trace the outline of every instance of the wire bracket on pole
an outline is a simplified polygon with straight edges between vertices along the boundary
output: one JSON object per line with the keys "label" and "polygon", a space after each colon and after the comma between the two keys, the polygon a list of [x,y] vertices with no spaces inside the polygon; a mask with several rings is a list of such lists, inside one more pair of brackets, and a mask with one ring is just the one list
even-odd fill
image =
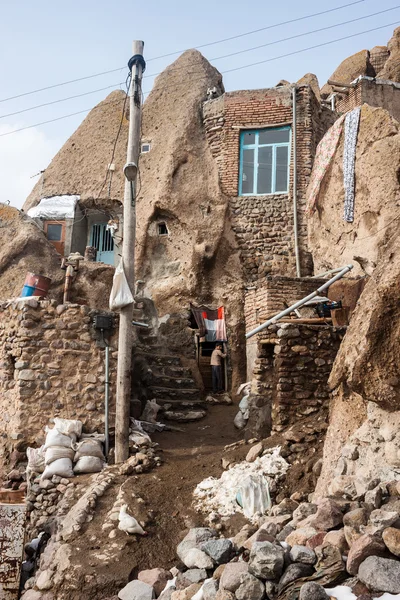
{"label": "wire bracket on pole", "polygon": [[145,60],[141,54],[135,54],[129,59],[128,63],[128,67],[131,73],[134,65],[138,63],[140,64],[142,68],[142,72],[144,72],[146,68],[146,64]]}

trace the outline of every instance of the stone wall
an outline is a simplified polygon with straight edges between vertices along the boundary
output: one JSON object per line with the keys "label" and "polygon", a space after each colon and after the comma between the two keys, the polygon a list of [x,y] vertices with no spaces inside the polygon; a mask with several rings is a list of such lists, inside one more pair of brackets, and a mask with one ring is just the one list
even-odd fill
{"label": "stone wall", "polygon": [[[232,224],[241,253],[241,257],[247,281],[255,281],[270,273],[295,274],[293,220],[293,155],[290,163],[289,194],[274,194],[259,196],[238,196],[240,141],[240,131],[245,129],[293,125],[292,86],[283,86],[269,89],[231,92],[203,104],[203,116],[207,139],[218,168],[223,192],[230,197]],[[299,241],[303,273],[311,273],[312,267],[307,250],[307,227],[305,215],[305,194],[311,171],[317,143],[330,125],[335,121],[335,115],[329,109],[321,108],[310,87],[306,85],[297,87],[297,178]]]}
{"label": "stone wall", "polygon": [[[43,441],[44,436],[43,429],[55,416],[83,421],[86,431],[104,431],[104,396],[105,388],[104,365],[104,351],[98,344],[100,338],[91,325],[93,316],[99,312],[78,304],[57,305],[55,301],[30,299],[0,305],[0,465],[6,463],[10,452]],[[116,367],[116,339],[114,335],[110,341],[110,369],[111,389],[115,389]],[[112,401],[115,395],[111,393],[111,421],[115,410]]]}
{"label": "stone wall", "polygon": [[343,113],[352,109],[365,103],[373,107],[381,107],[387,110],[391,116],[400,122],[400,85],[399,83],[364,77],[358,81],[355,87],[349,89],[349,94],[337,95],[336,106],[337,111]]}
{"label": "stone wall", "polygon": [[327,420],[329,401],[329,393],[327,382],[340,344],[345,332],[345,328],[337,328],[327,325],[314,325],[283,323],[270,326],[266,331],[258,335],[258,353],[253,372],[250,414],[248,425],[248,435],[266,436],[271,432],[282,432],[296,425],[299,421],[312,415],[322,422]]}

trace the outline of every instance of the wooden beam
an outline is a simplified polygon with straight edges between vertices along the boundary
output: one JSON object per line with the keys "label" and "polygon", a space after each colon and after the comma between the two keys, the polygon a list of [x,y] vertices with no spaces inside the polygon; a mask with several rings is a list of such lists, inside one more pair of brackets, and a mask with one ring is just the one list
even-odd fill
{"label": "wooden beam", "polygon": [[354,84],[348,84],[342,83],[332,80],[328,80],[328,84],[332,86],[336,86],[344,88],[353,88],[357,86]]}

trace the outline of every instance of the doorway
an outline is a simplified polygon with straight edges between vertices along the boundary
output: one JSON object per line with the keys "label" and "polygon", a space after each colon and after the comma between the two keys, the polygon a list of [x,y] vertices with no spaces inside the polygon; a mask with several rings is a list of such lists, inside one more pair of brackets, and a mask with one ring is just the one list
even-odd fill
{"label": "doorway", "polygon": [[[200,342],[198,337],[196,336],[198,346],[197,349],[198,364],[200,373],[203,381],[205,392],[212,392],[212,372],[210,362],[212,353],[215,347],[217,342]],[[222,359],[222,373],[223,391],[226,391],[227,387],[227,380],[226,359]],[[226,353],[226,348],[224,348],[222,352]]]}
{"label": "doorway", "polygon": [[107,223],[98,223],[92,225],[91,231],[90,244],[91,246],[96,248],[97,252],[96,258],[96,262],[102,262],[110,265],[114,265],[114,241],[110,231],[107,227]]}

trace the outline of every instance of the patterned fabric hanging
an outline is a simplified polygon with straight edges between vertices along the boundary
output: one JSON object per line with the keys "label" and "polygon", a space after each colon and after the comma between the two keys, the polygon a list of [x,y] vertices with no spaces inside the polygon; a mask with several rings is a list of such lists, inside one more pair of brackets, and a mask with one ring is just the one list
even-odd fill
{"label": "patterned fabric hanging", "polygon": [[344,212],[343,219],[347,222],[354,222],[355,181],[355,167],[356,149],[361,107],[357,107],[346,115],[345,122],[345,137],[344,142],[343,165],[344,190],[345,194],[344,201]]}

